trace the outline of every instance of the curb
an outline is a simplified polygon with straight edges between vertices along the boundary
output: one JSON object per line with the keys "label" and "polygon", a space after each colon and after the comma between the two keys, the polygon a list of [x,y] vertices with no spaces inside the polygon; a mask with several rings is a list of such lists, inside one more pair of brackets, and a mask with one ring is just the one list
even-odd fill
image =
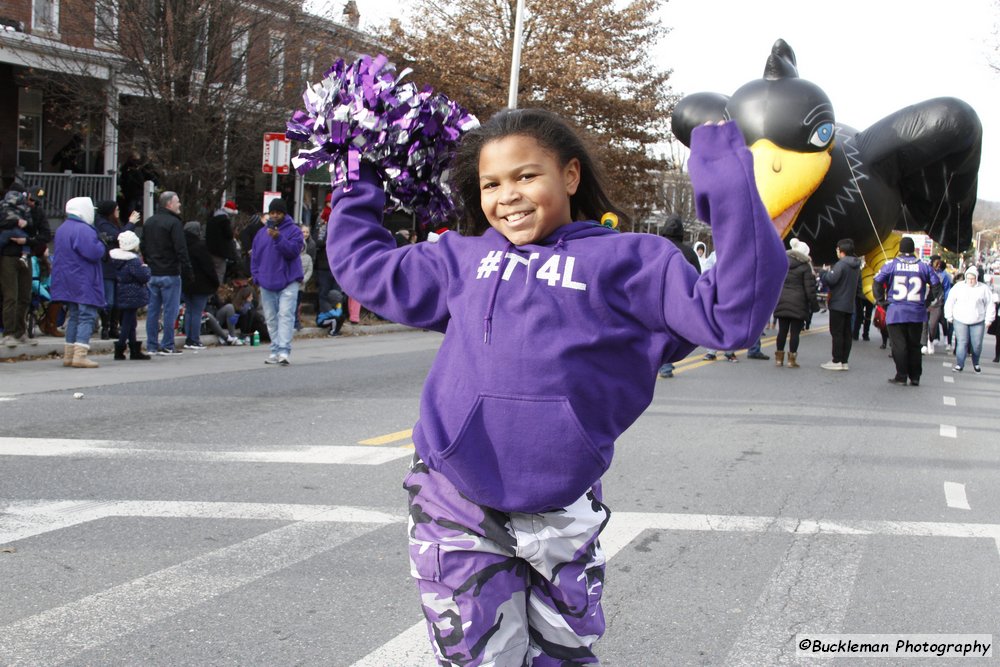
{"label": "curb", "polygon": [[[54,337],[42,336],[37,338],[38,344],[34,346],[22,345],[12,348],[0,345],[0,362],[7,363],[48,359],[61,356],[64,348],[64,339]],[[389,322],[366,325],[357,325],[345,323],[341,331],[341,336],[353,337],[419,330],[403,325]],[[331,338],[327,334],[328,329],[319,327],[304,327],[294,334],[294,339]],[[90,355],[114,354],[114,340],[92,339]],[[201,335],[201,342],[209,347],[216,346],[222,347],[215,335]],[[142,329],[137,329],[137,333],[141,333]],[[262,347],[267,345],[262,342]]]}

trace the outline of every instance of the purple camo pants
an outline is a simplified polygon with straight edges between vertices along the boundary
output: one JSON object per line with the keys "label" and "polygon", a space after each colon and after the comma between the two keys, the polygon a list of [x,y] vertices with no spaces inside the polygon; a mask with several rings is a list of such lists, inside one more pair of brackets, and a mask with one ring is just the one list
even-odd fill
{"label": "purple camo pants", "polygon": [[445,667],[563,667],[599,664],[591,648],[604,632],[605,623],[600,602],[603,589],[605,558],[597,539],[611,513],[599,500],[599,486],[566,508],[538,514],[506,513],[476,504],[460,493],[445,477],[416,459],[403,484],[409,495],[409,545],[412,577],[416,578],[429,633],[439,665]]}

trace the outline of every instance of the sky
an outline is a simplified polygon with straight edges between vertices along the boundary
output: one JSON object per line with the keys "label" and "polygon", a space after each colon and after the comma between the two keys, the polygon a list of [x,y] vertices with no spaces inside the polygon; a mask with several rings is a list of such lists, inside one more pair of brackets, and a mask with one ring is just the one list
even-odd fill
{"label": "sky", "polygon": [[[652,50],[654,60],[661,68],[674,70],[669,83],[676,94],[710,91],[729,95],[746,82],[762,77],[764,65],[775,39],[783,38],[795,51],[800,76],[820,86],[830,98],[838,121],[861,130],[897,109],[938,96],[954,96],[966,101],[978,112],[984,128],[983,153],[979,182],[979,198],[1000,202],[1000,75],[990,67],[991,60],[1000,66],[1000,6],[993,0],[842,0],[819,2],[810,0],[668,0],[658,15],[671,32]],[[412,1],[357,0],[363,29],[398,18],[404,21]],[[330,6],[337,15],[345,3],[338,0],[315,0]],[[535,0],[526,0],[527,12]]]}

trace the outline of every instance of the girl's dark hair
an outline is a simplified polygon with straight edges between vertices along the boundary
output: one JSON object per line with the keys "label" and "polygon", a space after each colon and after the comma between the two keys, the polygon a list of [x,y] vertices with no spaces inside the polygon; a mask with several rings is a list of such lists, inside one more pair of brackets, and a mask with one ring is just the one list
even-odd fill
{"label": "girl's dark hair", "polygon": [[572,220],[600,220],[605,212],[616,213],[623,224],[630,218],[606,195],[603,174],[579,135],[565,120],[553,113],[539,109],[506,109],[497,113],[484,124],[466,134],[462,139],[452,164],[450,183],[458,206],[467,221],[471,223],[476,233],[481,233],[490,227],[482,210],[478,169],[481,149],[488,143],[515,135],[533,138],[542,147],[555,155],[560,165],[564,166],[575,158],[580,162],[581,180],[575,194],[569,198]]}

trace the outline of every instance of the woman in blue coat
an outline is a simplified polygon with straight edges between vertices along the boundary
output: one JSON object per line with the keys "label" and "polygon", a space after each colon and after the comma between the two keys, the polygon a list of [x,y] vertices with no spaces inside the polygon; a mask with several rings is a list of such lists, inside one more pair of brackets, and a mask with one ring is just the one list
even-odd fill
{"label": "woman in blue coat", "polygon": [[67,304],[67,317],[65,325],[65,343],[63,365],[79,368],[95,368],[99,364],[87,358],[90,340],[99,311],[105,304],[102,263],[107,249],[94,227],[94,205],[90,197],[77,197],[69,200],[66,205],[66,219],[56,232],[52,260],[51,285],[50,291],[53,300]]}

